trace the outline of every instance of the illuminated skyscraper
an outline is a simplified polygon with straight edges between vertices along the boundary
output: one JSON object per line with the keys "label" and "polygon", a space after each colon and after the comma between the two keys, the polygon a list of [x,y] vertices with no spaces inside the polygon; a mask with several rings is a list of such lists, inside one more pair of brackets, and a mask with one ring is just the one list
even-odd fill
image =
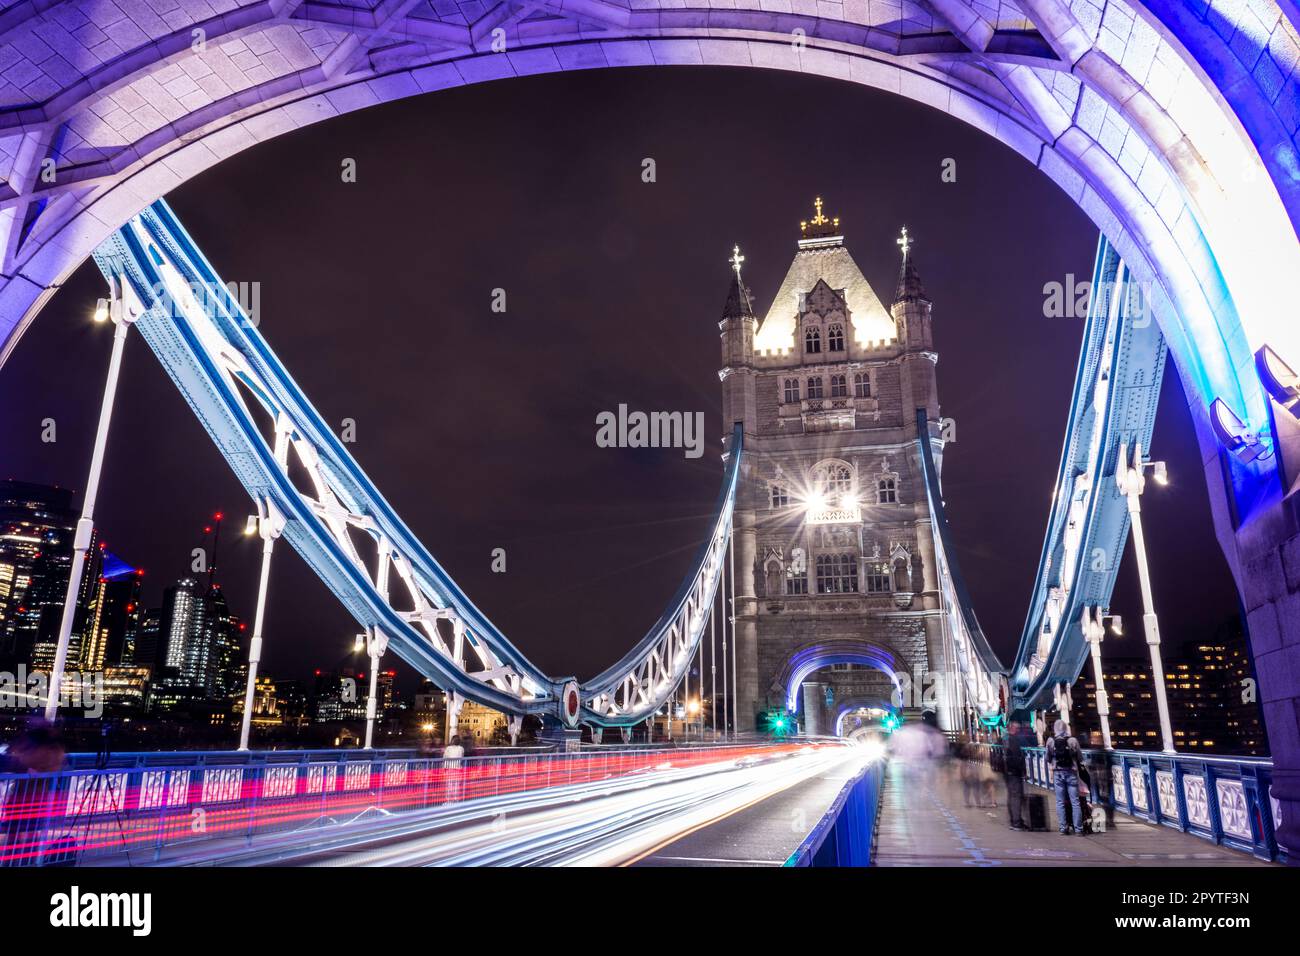
{"label": "illuminated skyscraper", "polygon": [[[77,516],[73,508],[73,495],[69,489],[9,480],[0,481],[0,659],[11,666],[21,662],[32,668],[47,668],[53,663],[72,558],[72,542]],[[68,657],[75,662],[79,657],[82,636],[94,614],[101,558],[95,532],[75,615]]]}
{"label": "illuminated skyscraper", "polygon": [[83,670],[98,671],[109,665],[119,665],[131,659],[141,616],[141,594],[142,572],[122,560],[111,552],[103,551],[102,570],[96,586],[92,613],[86,637],[81,646],[80,665]]}

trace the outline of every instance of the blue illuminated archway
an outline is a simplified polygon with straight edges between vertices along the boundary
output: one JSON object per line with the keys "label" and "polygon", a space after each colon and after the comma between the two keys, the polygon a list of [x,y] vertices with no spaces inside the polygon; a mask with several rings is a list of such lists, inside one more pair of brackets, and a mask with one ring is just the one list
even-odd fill
{"label": "blue illuminated archway", "polygon": [[806,645],[793,652],[786,661],[777,677],[776,684],[782,689],[785,708],[794,713],[797,709],[799,691],[803,680],[816,671],[834,664],[850,663],[866,666],[882,672],[889,678],[897,693],[902,694],[900,674],[910,677],[910,668],[890,649],[867,641],[851,640],[833,640]]}

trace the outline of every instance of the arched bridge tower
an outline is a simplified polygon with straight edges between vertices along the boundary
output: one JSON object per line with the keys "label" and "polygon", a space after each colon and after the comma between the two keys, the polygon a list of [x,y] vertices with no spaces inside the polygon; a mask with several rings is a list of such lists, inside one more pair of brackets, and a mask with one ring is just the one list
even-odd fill
{"label": "arched bridge tower", "polygon": [[[888,307],[875,293],[847,249],[838,219],[827,216],[819,197],[813,218],[801,224],[796,254],[766,315],[760,321],[741,274],[742,255],[733,254],[731,286],[720,324],[724,423],[743,423],[745,450],[735,512],[736,574],[737,707],[739,730],[752,729],[760,712],[788,705],[781,677],[795,653],[819,645],[887,650],[911,674],[919,698],[930,672],[943,671],[944,639],[931,524],[919,458],[917,408],[924,408],[931,423],[940,421],[929,301],[916,270],[906,229],[899,241],[902,257],[897,286]],[[890,680],[850,658],[829,660],[815,679],[827,685],[831,699],[867,692],[870,679],[881,681],[887,698]],[[955,726],[941,693],[930,705],[945,730]],[[928,435],[938,459],[943,442]]]}

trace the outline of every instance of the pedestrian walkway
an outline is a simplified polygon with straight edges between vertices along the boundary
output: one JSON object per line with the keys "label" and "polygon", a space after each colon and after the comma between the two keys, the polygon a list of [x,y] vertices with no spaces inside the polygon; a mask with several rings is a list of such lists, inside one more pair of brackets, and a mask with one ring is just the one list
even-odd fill
{"label": "pedestrian walkway", "polygon": [[1049,832],[1024,832],[1010,830],[1002,781],[993,781],[997,807],[966,807],[956,762],[924,771],[910,770],[892,761],[886,774],[874,861],[877,866],[1038,866],[1054,864],[1074,866],[1270,866],[1247,853],[1215,845],[1206,840],[1169,828],[1152,825],[1116,812],[1106,833],[1064,836],[1058,833],[1054,797],[1042,789],[1027,786],[1027,793],[1043,795],[1049,805]]}

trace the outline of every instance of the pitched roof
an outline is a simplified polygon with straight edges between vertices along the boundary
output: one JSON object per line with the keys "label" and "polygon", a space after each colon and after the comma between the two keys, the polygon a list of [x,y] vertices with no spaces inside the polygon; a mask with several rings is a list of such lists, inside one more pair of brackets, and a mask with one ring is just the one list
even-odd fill
{"label": "pitched roof", "polygon": [[794,333],[801,295],[811,292],[820,278],[832,289],[841,291],[848,305],[855,331],[855,339],[859,345],[879,344],[897,339],[897,329],[889,312],[872,289],[858,266],[842,242],[799,249],[756,335],[755,351],[788,350],[794,346]]}

